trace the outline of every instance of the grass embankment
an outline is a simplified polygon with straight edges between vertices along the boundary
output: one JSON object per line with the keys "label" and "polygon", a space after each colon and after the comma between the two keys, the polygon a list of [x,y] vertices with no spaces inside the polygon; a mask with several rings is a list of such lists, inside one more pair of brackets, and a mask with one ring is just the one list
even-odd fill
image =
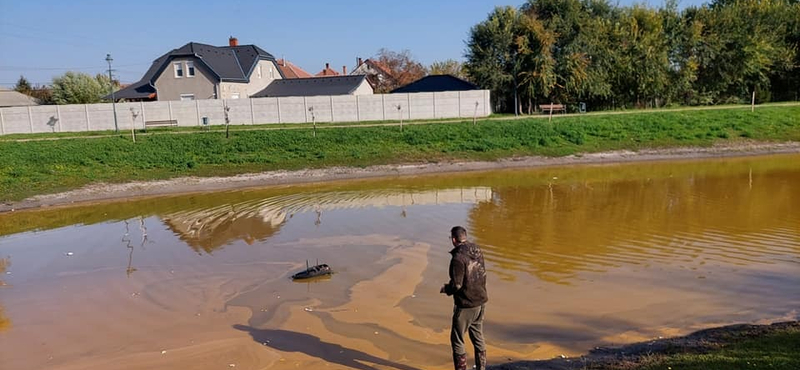
{"label": "grass embankment", "polygon": [[228,140],[222,132],[168,133],[140,136],[135,144],[125,135],[96,138],[81,138],[26,142],[0,141],[0,200],[17,200],[34,195],[74,189],[90,183],[159,179],[183,176],[219,176],[270,170],[352,166],[452,160],[491,160],[505,157],[529,155],[559,156],[583,152],[662,147],[709,146],[715,143],[748,139],[762,141],[800,141],[800,106],[761,107],[753,113],[746,109],[684,111],[617,115],[557,117],[551,123],[541,119],[524,119],[508,121],[480,121],[474,127],[469,120],[453,124],[407,125],[402,131],[397,127],[358,127],[318,129],[315,138],[311,129],[234,131]]}
{"label": "grass embankment", "polygon": [[612,369],[661,370],[665,369],[684,370],[725,370],[748,369],[778,369],[793,370],[800,369],[800,330],[796,324],[764,333],[732,332],[710,348],[699,349],[691,347],[683,348],[677,347],[667,351],[663,354],[656,354],[645,356],[639,364],[620,365],[608,368]]}

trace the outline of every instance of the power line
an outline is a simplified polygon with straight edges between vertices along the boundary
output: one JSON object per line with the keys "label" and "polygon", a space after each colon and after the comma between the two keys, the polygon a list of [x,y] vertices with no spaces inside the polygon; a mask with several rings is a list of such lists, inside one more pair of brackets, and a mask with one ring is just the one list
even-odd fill
{"label": "power line", "polygon": [[[50,71],[73,70],[85,70],[102,69],[106,69],[107,66],[78,67],[34,67],[26,66],[0,66],[0,71],[7,70],[12,70],[10,71],[19,70],[42,71]],[[136,64],[132,64],[120,65],[120,67],[130,67],[148,65],[153,63],[138,63]]]}

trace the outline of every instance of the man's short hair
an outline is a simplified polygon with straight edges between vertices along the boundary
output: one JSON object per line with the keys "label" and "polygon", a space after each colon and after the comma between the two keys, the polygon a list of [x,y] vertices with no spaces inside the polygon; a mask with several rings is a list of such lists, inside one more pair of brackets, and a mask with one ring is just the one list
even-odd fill
{"label": "man's short hair", "polygon": [[453,238],[457,241],[462,242],[467,240],[467,233],[466,229],[460,226],[456,226],[451,229],[451,237]]}

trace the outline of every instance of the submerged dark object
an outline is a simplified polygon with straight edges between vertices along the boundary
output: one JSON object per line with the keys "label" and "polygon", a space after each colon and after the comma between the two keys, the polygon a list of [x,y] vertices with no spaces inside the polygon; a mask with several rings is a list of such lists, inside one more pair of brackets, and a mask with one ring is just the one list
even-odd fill
{"label": "submerged dark object", "polygon": [[332,274],[331,268],[326,264],[318,264],[314,266],[308,266],[308,260],[307,263],[307,269],[292,275],[292,280],[301,280],[330,275]]}

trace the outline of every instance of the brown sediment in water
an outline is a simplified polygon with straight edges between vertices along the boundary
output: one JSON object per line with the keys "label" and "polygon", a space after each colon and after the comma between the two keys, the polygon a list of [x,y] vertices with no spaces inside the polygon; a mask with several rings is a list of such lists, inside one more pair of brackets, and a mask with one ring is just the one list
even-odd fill
{"label": "brown sediment in water", "polygon": [[372,166],[365,168],[341,167],[292,171],[276,171],[227,177],[213,177],[201,178],[189,177],[158,181],[134,182],[119,184],[93,184],[73,191],[35,196],[24,200],[0,204],[0,213],[31,208],[70,205],[75,203],[105,201],[174,194],[180,194],[260,187],[272,185],[298,184],[397,176],[407,176],[513,168],[527,168],[581,164],[616,163],[651,161],[660,161],[794,153],[800,152],[800,143],[762,143],[742,142],[723,146],[684,148],[645,149],[638,151],[617,151],[572,155],[561,157],[517,157],[488,162],[480,161],[387,165]]}

